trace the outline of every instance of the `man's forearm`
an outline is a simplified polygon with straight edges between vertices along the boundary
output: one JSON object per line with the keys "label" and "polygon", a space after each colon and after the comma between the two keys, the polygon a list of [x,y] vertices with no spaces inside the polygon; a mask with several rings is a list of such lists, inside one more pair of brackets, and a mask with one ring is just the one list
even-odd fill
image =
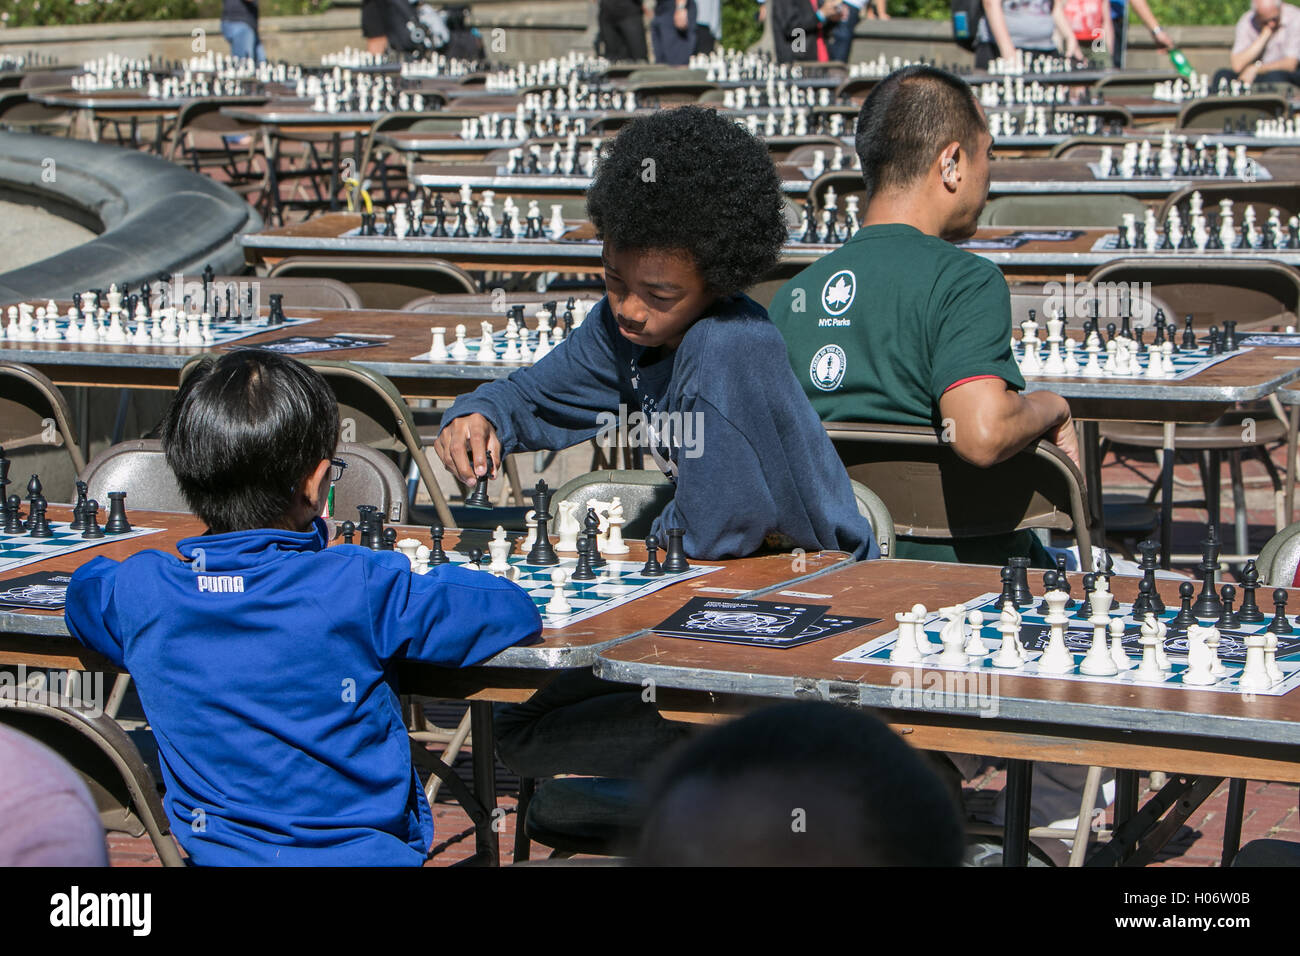
{"label": "man's forearm", "polygon": [[1258,70],[1258,73],[1266,73],[1272,71],[1294,72],[1300,62],[1296,57],[1284,57],[1261,65]]}
{"label": "man's forearm", "polygon": [[1243,52],[1231,54],[1230,61],[1233,72],[1240,73],[1248,66],[1260,58],[1271,37],[1271,33],[1263,32]]}

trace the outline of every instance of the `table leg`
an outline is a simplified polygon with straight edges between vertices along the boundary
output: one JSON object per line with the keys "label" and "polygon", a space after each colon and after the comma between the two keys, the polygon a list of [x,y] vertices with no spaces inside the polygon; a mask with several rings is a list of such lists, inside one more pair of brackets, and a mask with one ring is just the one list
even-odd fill
{"label": "table leg", "polygon": [[1032,793],[1032,761],[1020,760],[1008,760],[1007,766],[1006,795],[1003,842],[1003,865],[1025,867],[1028,859],[1028,833],[1030,817],[1030,804]]}
{"label": "table leg", "polygon": [[1230,866],[1239,849],[1242,829],[1246,780],[1234,778],[1230,780],[1226,811],[1225,826],[1222,849],[1221,866],[1226,867]]}
{"label": "table leg", "polygon": [[1176,454],[1175,449],[1175,423],[1167,422],[1163,424],[1162,445],[1161,492],[1160,526],[1161,567],[1166,570],[1171,568],[1172,538],[1173,480],[1173,472]]}
{"label": "table leg", "polygon": [[493,866],[499,865],[499,841],[496,829],[497,817],[495,762],[495,747],[492,706],[488,701],[470,701],[474,793],[486,812],[486,820],[477,828],[476,843],[479,856],[486,856],[485,862]]}

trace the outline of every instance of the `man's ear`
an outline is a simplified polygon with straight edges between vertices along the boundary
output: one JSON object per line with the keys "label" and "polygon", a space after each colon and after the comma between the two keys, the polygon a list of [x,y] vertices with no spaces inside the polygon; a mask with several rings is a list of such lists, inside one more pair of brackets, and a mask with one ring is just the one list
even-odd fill
{"label": "man's ear", "polygon": [[947,146],[940,155],[939,159],[940,177],[945,186],[951,190],[955,189],[959,180],[958,165],[962,158],[959,142],[954,141]]}

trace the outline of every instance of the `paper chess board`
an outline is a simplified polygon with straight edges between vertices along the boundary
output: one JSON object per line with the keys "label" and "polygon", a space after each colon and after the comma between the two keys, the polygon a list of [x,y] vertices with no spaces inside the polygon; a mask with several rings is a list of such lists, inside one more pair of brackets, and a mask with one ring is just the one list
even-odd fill
{"label": "paper chess board", "polygon": [[[1138,680],[1135,671],[1141,657],[1138,622],[1132,615],[1132,604],[1115,604],[1110,613],[1124,622],[1125,632],[1122,641],[1132,666],[1114,676],[1090,676],[1077,670],[1093,640],[1093,627],[1077,615],[1082,601],[1075,597],[1065,635],[1066,646],[1074,658],[1075,668],[1067,674],[1039,672],[1037,663],[1050,635],[1038,597],[1030,608],[1022,608],[1021,642],[1027,652],[1026,662],[1018,668],[996,668],[991,661],[1003,638],[995,628],[1000,616],[994,605],[1000,593],[991,591],[964,603],[967,609],[982,611],[985,620],[979,632],[988,653],[974,657],[966,667],[937,663],[941,650],[939,635],[945,620],[937,610],[928,614],[922,626],[934,645],[934,652],[915,665],[891,665],[889,658],[898,636],[897,628],[838,657],[837,661],[1004,675],[1141,686],[1171,686],[1187,690],[1259,694],[1280,697],[1300,685],[1300,626],[1293,635],[1279,635],[1276,658],[1284,679],[1265,690],[1242,691],[1236,686],[1245,661],[1245,635],[1265,632],[1270,616],[1264,622],[1220,631],[1219,657],[1228,672],[1213,685],[1191,685],[1183,683],[1182,676],[1187,669],[1187,632],[1171,623],[1177,612],[1176,604],[1158,616],[1169,627],[1164,645],[1172,666],[1161,681]],[[1199,622],[1206,627],[1215,622],[1207,620]]]}
{"label": "paper chess board", "polygon": [[[588,581],[566,581],[564,591],[571,609],[569,613],[560,615],[550,614],[545,608],[554,593],[550,575],[555,568],[564,569],[571,578],[577,559],[561,557],[560,564],[545,566],[528,564],[522,555],[510,555],[509,562],[514,572],[513,580],[528,593],[537,607],[546,628],[559,628],[578,623],[646,596],[666,587],[719,570],[720,566],[692,565],[686,572],[650,577],[639,574],[644,562],[621,561],[607,558],[606,566],[595,569],[598,579]],[[467,554],[448,550],[447,555],[453,564],[468,564]],[[488,561],[485,557],[481,567],[486,571]]]}
{"label": "paper chess board", "polygon": [[[1149,380],[1163,382],[1178,381],[1192,377],[1219,363],[1247,352],[1250,348],[1239,348],[1234,351],[1213,355],[1206,346],[1193,349],[1183,349],[1170,355],[1174,368],[1173,374]],[[1076,350],[1076,359],[1079,369],[1060,375],[1048,375],[1042,372],[1030,374],[1024,372],[1024,361],[1023,346],[1018,343],[1015,353],[1023,374],[1028,378],[1089,378],[1099,381],[1114,379],[1149,379],[1145,366],[1146,358],[1141,356],[1141,363],[1131,365],[1128,371],[1122,372],[1115,371],[1105,372],[1100,376],[1085,376],[1082,370],[1087,361],[1087,352],[1081,347]],[[1040,361],[1046,361],[1048,349],[1044,342],[1039,349]],[[1099,357],[1099,362],[1105,363],[1106,357],[1104,350]]]}
{"label": "paper chess board", "polygon": [[[113,342],[106,337],[106,325],[101,325],[99,334],[93,340],[82,335],[71,340],[71,344],[98,345],[112,345],[122,347],[152,347],[186,349],[221,347],[245,338],[271,331],[300,326],[317,321],[317,319],[286,317],[281,325],[269,325],[265,318],[240,322],[233,319],[214,319],[208,324],[211,337],[199,342],[179,340],[170,343],[162,338],[151,338],[147,343],[134,341],[136,326],[134,319],[125,323],[125,341]],[[29,342],[66,342],[69,321],[64,315],[57,320],[57,335],[38,336],[34,333],[14,335],[12,330],[0,326],[0,343]]]}
{"label": "paper chess board", "polygon": [[54,537],[46,538],[33,538],[25,533],[18,535],[0,533],[0,574],[57,556],[137,537],[157,533],[163,529],[154,528],[133,527],[131,531],[124,534],[112,535],[105,534],[103,538],[83,539],[82,532],[69,530],[68,523],[49,521]]}

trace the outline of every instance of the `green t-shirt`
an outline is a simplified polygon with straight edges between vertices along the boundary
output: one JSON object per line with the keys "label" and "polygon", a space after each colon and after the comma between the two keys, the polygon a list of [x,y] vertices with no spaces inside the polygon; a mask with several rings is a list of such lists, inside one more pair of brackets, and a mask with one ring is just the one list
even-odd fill
{"label": "green t-shirt", "polygon": [[1025,384],[1009,347],[1012,334],[1009,289],[999,269],[991,262],[902,223],[864,227],[839,249],[825,256],[783,286],[768,309],[785,340],[792,367],[821,420],[922,425],[939,423],[938,405],[941,395],[952,385],[973,377],[997,376],[1019,391]]}

